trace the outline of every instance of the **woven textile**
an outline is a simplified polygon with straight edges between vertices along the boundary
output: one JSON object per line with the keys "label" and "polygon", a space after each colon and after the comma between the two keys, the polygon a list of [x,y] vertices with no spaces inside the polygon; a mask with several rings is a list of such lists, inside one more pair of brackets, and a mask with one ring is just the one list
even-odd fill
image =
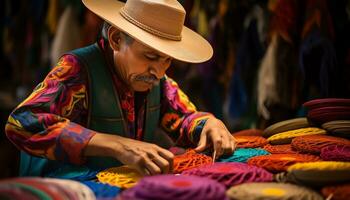
{"label": "woven textile", "polygon": [[345,120],[350,119],[350,106],[333,106],[331,107],[327,107],[317,108],[310,110],[309,110],[307,115],[308,119],[314,123],[322,125],[321,124],[331,121],[340,120]]}
{"label": "woven textile", "polygon": [[325,98],[323,99],[317,99],[309,101],[303,104],[303,106],[311,110],[312,109],[320,108],[324,107],[333,106],[350,106],[350,99],[331,98]]}
{"label": "woven textile", "polygon": [[334,200],[349,200],[350,198],[350,184],[343,184],[341,185],[333,186],[329,186],[322,188],[322,193],[324,196],[326,198],[331,196],[331,199]]}
{"label": "woven textile", "polygon": [[228,156],[224,156],[218,159],[219,162],[247,162],[247,161],[249,158],[261,155],[266,155],[271,154],[265,150],[256,148],[239,148],[235,150],[232,155]]}
{"label": "woven textile", "polygon": [[262,130],[256,129],[244,129],[246,130],[242,130],[237,132],[232,133],[233,136],[262,136]]}
{"label": "woven textile", "polygon": [[272,145],[268,144],[263,147],[264,149],[272,154],[294,154],[298,153],[298,152],[292,149],[292,145],[290,144],[276,145]]}
{"label": "woven textile", "polygon": [[255,148],[262,147],[267,144],[267,140],[261,136],[235,136],[235,138],[237,142],[237,147],[240,148]]}
{"label": "woven textile", "polygon": [[178,155],[174,157],[173,165],[173,169],[174,173],[180,173],[185,170],[191,169],[197,167],[207,164],[212,163],[212,158],[203,154],[196,153],[195,151],[191,150],[181,155]]}
{"label": "woven textile", "polygon": [[228,197],[233,200],[246,200],[248,196],[250,200],[301,200],[299,199],[308,200],[323,200],[323,197],[316,192],[310,189],[303,187],[291,184],[285,183],[247,183],[231,187],[227,192]]}
{"label": "woven textile", "polygon": [[[64,199],[77,200],[81,200],[85,199],[88,200],[92,200],[96,199],[94,193],[88,187],[81,183],[76,181],[70,180],[58,179],[50,178],[24,177],[18,178],[4,179],[0,181],[0,199],[27,199],[32,200],[45,199],[49,200],[53,199],[57,200]],[[7,196],[10,194],[12,196]]]}
{"label": "woven textile", "polygon": [[329,145],[331,146],[327,146],[321,149],[321,152],[320,157],[323,159],[321,160],[330,161],[346,161],[350,162],[350,146],[342,145]]}
{"label": "woven textile", "polygon": [[245,163],[230,162],[228,163],[217,163],[206,165],[196,168],[184,171],[182,174],[187,175],[193,175],[210,178],[219,182],[223,184],[227,187],[243,183],[252,182],[267,182],[272,181],[272,174],[263,169],[258,167],[245,164]]}
{"label": "woven textile", "polygon": [[298,163],[289,167],[288,169],[287,178],[288,181],[300,184],[303,184],[311,186],[327,186],[329,185],[345,183],[350,181],[350,162],[322,161],[317,161],[319,162]]}
{"label": "woven textile", "polygon": [[155,176],[149,176],[144,178],[134,187],[121,193],[121,195],[116,199],[123,200],[190,200],[227,200],[224,186],[215,181],[211,180],[207,178],[192,176],[174,175],[159,175]]}
{"label": "woven textile", "polygon": [[107,169],[98,173],[97,176],[99,182],[108,184],[122,188],[129,188],[134,186],[142,177],[142,175],[135,169],[126,166],[122,166],[120,167],[116,167]]}
{"label": "woven textile", "polygon": [[329,132],[333,135],[336,136],[340,137],[349,138],[350,140],[350,120],[335,120],[337,121],[332,121],[322,124],[322,128],[326,129]]}
{"label": "woven textile", "polygon": [[287,144],[291,143],[292,139],[296,137],[308,135],[325,134],[326,134],[326,131],[322,129],[314,127],[308,127],[310,128],[305,128],[297,129],[289,131],[279,133],[272,136],[267,139],[270,144]]}
{"label": "woven textile", "polygon": [[264,168],[265,169],[272,172],[278,172],[287,170],[288,167],[296,163],[303,162],[309,162],[316,161],[320,160],[320,158],[316,156],[312,155],[300,154],[273,154],[269,155],[261,156],[254,157],[248,160],[248,164]]}
{"label": "woven textile", "polygon": [[295,119],[291,119],[275,123],[266,128],[263,132],[263,136],[267,138],[278,133],[284,132],[297,129],[309,127],[310,125],[307,119],[308,118],[293,118]]}
{"label": "woven textile", "polygon": [[308,136],[304,136],[293,139],[292,144],[291,142],[293,148],[300,152],[318,154],[320,153],[322,148],[332,145],[350,145],[350,140],[349,140],[342,138],[325,135],[312,135]]}

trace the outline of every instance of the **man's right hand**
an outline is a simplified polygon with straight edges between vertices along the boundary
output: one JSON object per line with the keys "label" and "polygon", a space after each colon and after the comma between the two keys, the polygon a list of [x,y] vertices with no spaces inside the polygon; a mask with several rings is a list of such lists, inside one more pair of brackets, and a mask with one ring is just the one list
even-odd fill
{"label": "man's right hand", "polygon": [[96,135],[92,137],[87,146],[85,150],[85,156],[109,156],[114,158],[126,165],[129,165],[134,167],[144,175],[151,175],[165,173],[172,171],[173,161],[174,155],[169,151],[158,146],[154,144],[140,141],[119,136],[115,135],[97,133]]}

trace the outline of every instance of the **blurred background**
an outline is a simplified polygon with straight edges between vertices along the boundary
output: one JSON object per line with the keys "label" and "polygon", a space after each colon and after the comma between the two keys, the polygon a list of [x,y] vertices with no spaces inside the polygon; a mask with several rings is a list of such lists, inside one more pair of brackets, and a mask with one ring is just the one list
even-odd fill
{"label": "blurred background", "polygon": [[[174,61],[167,74],[175,80],[194,103],[199,110],[211,112],[224,121],[232,132],[249,128],[262,129],[275,122],[305,115],[302,104],[310,99],[327,97],[350,98],[350,0],[184,0],[180,0],[187,13],[185,24],[205,37],[212,45],[214,49],[213,58],[205,63],[195,65]],[[55,64],[62,53],[94,43],[100,31],[103,21],[83,7],[81,0],[2,0],[0,4],[0,67],[0,124],[3,130],[8,116],[14,107],[27,97],[38,83],[42,81]],[[3,131],[0,136],[0,178],[16,176],[18,163],[18,151],[7,139]]]}

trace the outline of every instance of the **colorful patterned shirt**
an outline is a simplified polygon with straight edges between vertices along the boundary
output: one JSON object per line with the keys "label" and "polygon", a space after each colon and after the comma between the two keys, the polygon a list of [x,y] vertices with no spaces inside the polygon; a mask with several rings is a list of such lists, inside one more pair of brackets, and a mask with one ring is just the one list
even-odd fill
{"label": "colorful patterned shirt", "polygon": [[[18,106],[10,115],[5,129],[7,137],[21,150],[31,155],[43,157],[53,160],[60,160],[78,164],[84,163],[83,151],[89,141],[97,132],[86,128],[88,115],[88,93],[87,72],[75,56],[67,54],[63,56],[43,81],[34,90],[31,95]],[[195,145],[198,141],[202,129],[206,121],[211,114],[203,112],[198,112],[195,107],[179,87],[176,82],[168,77],[165,77],[164,85],[162,83],[162,92],[160,126],[174,141],[178,145]],[[117,76],[112,76],[118,92],[124,116],[128,123],[130,137],[135,139],[142,140],[143,134],[144,110],[144,106],[137,106],[139,110],[135,111],[135,102],[143,102],[147,100],[141,95],[136,95],[132,92],[126,90]],[[135,101],[135,97],[144,99]]]}

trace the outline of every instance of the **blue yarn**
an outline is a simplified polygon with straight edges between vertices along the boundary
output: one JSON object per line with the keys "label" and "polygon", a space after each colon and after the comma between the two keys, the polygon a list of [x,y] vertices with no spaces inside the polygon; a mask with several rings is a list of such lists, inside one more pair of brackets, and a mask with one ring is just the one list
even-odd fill
{"label": "blue yarn", "polygon": [[247,162],[247,160],[253,157],[263,155],[269,155],[270,153],[263,149],[255,148],[239,148],[234,151],[233,155],[219,158],[218,162]]}
{"label": "blue yarn", "polygon": [[117,196],[121,191],[122,190],[118,187],[109,185],[110,184],[105,184],[92,181],[83,181],[82,183],[89,187],[93,192],[95,195],[97,199],[102,198],[113,198]]}
{"label": "blue yarn", "polygon": [[92,170],[85,166],[66,165],[62,165],[58,170],[53,171],[46,175],[47,177],[56,178],[67,179],[79,181],[85,181],[95,179],[98,172],[99,171]]}

